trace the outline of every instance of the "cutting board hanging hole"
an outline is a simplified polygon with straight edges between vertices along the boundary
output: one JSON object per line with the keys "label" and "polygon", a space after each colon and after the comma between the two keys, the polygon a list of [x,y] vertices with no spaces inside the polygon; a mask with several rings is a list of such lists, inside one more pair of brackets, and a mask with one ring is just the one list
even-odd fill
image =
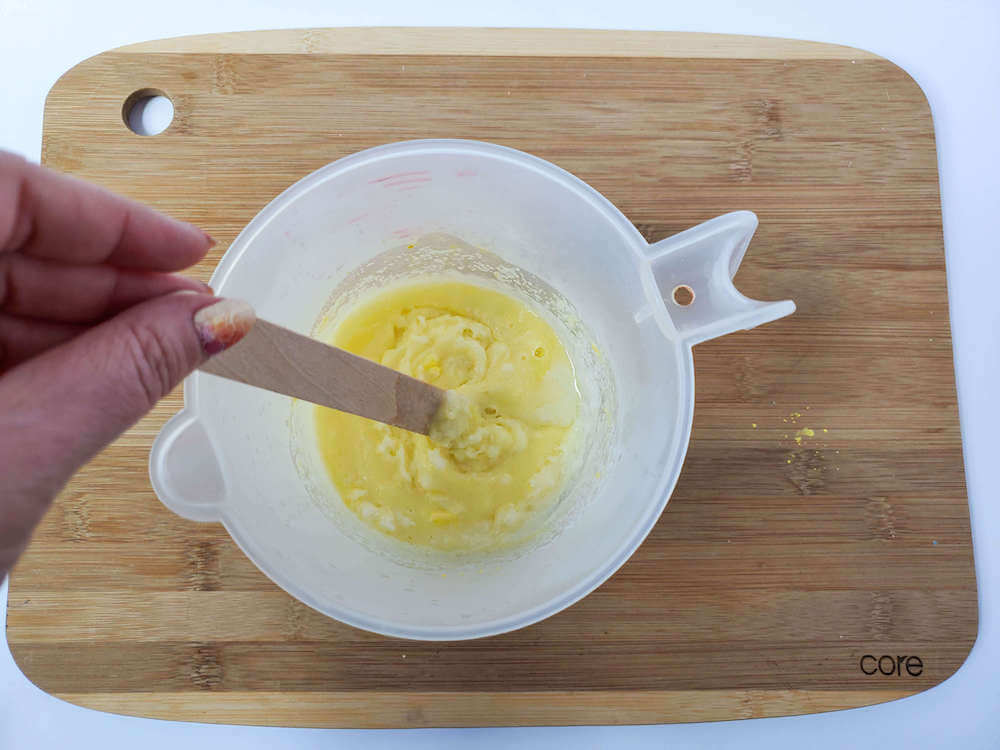
{"label": "cutting board hanging hole", "polygon": [[134,92],[125,99],[122,110],[123,123],[134,133],[143,136],[154,136],[164,132],[173,120],[174,111],[173,102],[163,91],[151,88],[143,88]]}

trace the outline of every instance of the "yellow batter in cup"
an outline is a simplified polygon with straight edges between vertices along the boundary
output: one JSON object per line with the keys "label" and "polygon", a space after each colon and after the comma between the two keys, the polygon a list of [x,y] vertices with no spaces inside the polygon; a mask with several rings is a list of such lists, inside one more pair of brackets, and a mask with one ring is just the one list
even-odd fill
{"label": "yellow batter in cup", "polygon": [[344,504],[368,525],[405,542],[443,550],[469,550],[502,546],[516,537],[516,532],[552,504],[564,486],[575,443],[573,429],[579,411],[580,397],[571,360],[558,336],[548,323],[519,300],[492,289],[456,281],[420,282],[383,291],[358,304],[338,325],[330,343],[451,391],[428,437],[318,406],[316,416],[320,453]]}

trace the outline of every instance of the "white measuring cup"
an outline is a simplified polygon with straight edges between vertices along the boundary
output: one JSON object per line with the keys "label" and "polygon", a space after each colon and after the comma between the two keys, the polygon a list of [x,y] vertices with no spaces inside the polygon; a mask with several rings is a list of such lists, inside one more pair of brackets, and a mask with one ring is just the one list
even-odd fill
{"label": "white measuring cup", "polygon": [[[248,225],[225,254],[210,282],[220,295],[250,300],[261,317],[305,333],[317,330],[334,289],[364,289],[366,278],[376,283],[458,265],[465,275],[478,275],[544,309],[568,336],[591,420],[582,456],[586,459],[536,540],[501,556],[453,558],[427,556],[366,538],[348,516],[318,460],[305,417],[284,397],[198,372],[184,382],[184,408],[167,423],[153,445],[149,462],[153,488],[167,508],[194,521],[221,522],[250,559],[277,584],[304,603],[340,621],[378,633],[414,639],[443,640],[479,637],[523,627],[560,611],[596,588],[629,558],[658,519],[678,478],[690,435],[694,401],[693,344],[780,318],[794,312],[794,302],[758,302],[742,296],[731,283],[758,222],[751,212],[729,213],[651,245],[607,199],[576,177],[546,161],[509,148],[461,140],[424,140],[381,146],[338,160],[302,179],[272,201]],[[407,264],[403,250],[425,237],[455,237],[496,254],[481,266],[467,253],[432,252]]]}

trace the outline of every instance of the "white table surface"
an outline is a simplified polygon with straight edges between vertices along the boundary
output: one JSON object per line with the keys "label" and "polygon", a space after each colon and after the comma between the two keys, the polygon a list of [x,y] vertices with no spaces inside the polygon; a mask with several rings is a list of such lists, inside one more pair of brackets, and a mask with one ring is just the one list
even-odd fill
{"label": "white table surface", "polygon": [[414,2],[371,0],[361,3],[284,0],[283,7],[260,0],[173,0],[169,3],[128,0],[0,0],[0,146],[38,160],[44,96],[59,75],[86,57],[123,44],[177,35],[284,27],[396,25],[405,26],[509,26],[623,28],[752,34],[808,39],[857,46],[883,55],[906,69],[922,87],[932,106],[938,144],[951,315],[980,604],[979,638],[968,661],[952,679],[917,696],[881,706],[803,717],[669,726],[439,730],[313,730],[216,726],[118,717],[72,706],[46,695],[27,681],[13,663],[5,639],[0,646],[0,750],[63,748],[85,749],[211,747],[215,750],[263,748],[405,747],[534,747],[560,743],[579,748],[691,746],[721,748],[929,747],[1000,748],[1000,554],[1000,487],[996,474],[1000,441],[1000,306],[996,287],[1000,279],[1000,2],[948,0],[801,2],[791,0],[704,0],[676,4],[665,0],[589,0],[486,3],[452,0]]}

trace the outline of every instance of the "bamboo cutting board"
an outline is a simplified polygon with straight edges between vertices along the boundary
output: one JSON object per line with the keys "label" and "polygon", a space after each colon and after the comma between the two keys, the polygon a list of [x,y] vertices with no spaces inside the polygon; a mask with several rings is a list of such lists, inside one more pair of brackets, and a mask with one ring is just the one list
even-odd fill
{"label": "bamboo cutting board", "polygon": [[[418,137],[461,137],[492,141],[529,151],[572,171],[606,194],[653,241],[731,209],[753,209],[761,225],[736,281],[754,299],[795,299],[799,311],[788,319],[696,347],[697,402],[691,450],[669,508],[632,561],[590,597],[547,621],[508,635],[463,643],[415,643],[371,635],[327,619],[287,596],[253,567],[219,526],[186,522],[162,508],[149,487],[146,465],[152,437],[181,403],[179,391],[86,468],[61,495],[11,579],[7,634],[16,661],[37,686],[71,702],[107,711],[174,719],[285,725],[377,727],[670,722],[800,714],[883,702],[936,686],[962,665],[977,634],[977,604],[953,372],[934,137],[929,105],[912,78],[883,58],[854,49],[786,40],[689,34],[519,30],[355,29],[243,33],[152,42],[108,52],[79,64],[59,80],[46,100],[43,162],[117,190],[205,228],[222,242],[195,273],[207,279],[221,252],[258,210],[290,183],[331,160],[376,144]],[[164,91],[175,103],[175,120],[161,136],[139,137],[122,123],[124,100],[142,88]]]}

